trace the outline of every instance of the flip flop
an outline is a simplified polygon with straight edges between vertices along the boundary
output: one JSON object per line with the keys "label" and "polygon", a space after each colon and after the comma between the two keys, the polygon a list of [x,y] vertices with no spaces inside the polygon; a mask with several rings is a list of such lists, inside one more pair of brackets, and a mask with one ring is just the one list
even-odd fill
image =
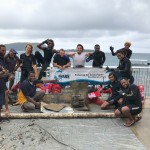
{"label": "flip flop", "polygon": [[141,120],[142,118],[142,116],[137,116],[137,119],[136,117],[135,122],[137,122]]}
{"label": "flip flop", "polygon": [[135,124],[135,123],[134,119],[132,122],[128,123],[124,123],[124,126],[129,127]]}

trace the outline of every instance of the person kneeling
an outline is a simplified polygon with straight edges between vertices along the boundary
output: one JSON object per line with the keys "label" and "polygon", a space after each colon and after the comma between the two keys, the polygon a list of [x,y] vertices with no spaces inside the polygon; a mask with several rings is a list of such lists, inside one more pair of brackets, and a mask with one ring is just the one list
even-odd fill
{"label": "person kneeling", "polygon": [[124,126],[130,127],[132,125],[136,122],[140,120],[139,116],[137,115],[142,111],[142,107],[141,96],[138,88],[139,87],[133,84],[129,84],[129,80],[126,78],[122,78],[120,81],[121,84],[123,88],[123,93],[120,94],[120,98],[122,98],[123,99],[122,104],[115,112],[115,115],[118,117],[122,117],[120,116],[127,117],[128,120],[124,124]]}
{"label": "person kneeling", "polygon": [[28,79],[23,81],[20,85],[20,90],[18,96],[18,101],[21,106],[22,110],[25,112],[29,111],[30,110],[34,110],[40,108],[42,98],[44,97],[45,93],[44,91],[36,91],[36,84],[41,83],[56,82],[53,80],[43,80],[45,81],[40,80],[36,80],[35,77],[35,73],[32,71],[30,71],[28,77]]}

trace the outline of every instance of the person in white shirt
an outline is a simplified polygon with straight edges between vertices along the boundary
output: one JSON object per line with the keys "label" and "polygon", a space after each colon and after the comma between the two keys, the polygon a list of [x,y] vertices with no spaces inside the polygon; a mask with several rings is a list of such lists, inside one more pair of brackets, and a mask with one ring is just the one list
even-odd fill
{"label": "person in white shirt", "polygon": [[69,54],[67,55],[73,59],[73,67],[76,68],[85,67],[86,58],[90,55],[87,53],[85,53],[83,52],[84,48],[81,44],[78,44],[76,50],[77,48],[77,52],[72,54]]}

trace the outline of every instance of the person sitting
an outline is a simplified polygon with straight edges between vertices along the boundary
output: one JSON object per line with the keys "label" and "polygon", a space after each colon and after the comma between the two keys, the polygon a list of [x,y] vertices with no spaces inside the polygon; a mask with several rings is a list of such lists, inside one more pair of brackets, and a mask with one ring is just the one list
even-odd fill
{"label": "person sitting", "polygon": [[109,76],[110,84],[108,86],[111,90],[112,91],[111,95],[108,99],[108,100],[104,102],[101,106],[101,109],[105,109],[109,107],[110,106],[115,105],[117,108],[119,104],[118,103],[117,99],[115,99],[119,96],[120,92],[119,94],[120,88],[120,82],[118,81],[116,76],[114,72],[110,72],[112,73],[109,73],[108,78]]}
{"label": "person sitting", "polygon": [[140,120],[141,116],[140,118],[138,115],[142,110],[142,105],[140,92],[138,88],[139,87],[133,84],[130,84],[128,79],[126,78],[122,78],[120,81],[121,85],[123,89],[121,90],[123,91],[120,95],[119,99],[122,100],[122,105],[116,110],[115,111],[115,115],[118,117],[122,117],[120,116],[127,117],[128,120],[124,124],[124,126],[130,127],[132,125],[136,122]]}
{"label": "person sitting", "polygon": [[86,59],[86,63],[87,62],[93,59],[92,67],[93,66],[94,67],[98,67],[102,68],[104,63],[105,63],[106,58],[105,57],[105,53],[100,50],[100,45],[96,44],[94,47],[95,50],[94,53],[89,53],[89,57]]}
{"label": "person sitting", "polygon": [[120,77],[124,77],[128,78],[130,83],[132,84],[134,81],[134,77],[132,76],[132,72],[131,68],[132,70],[131,66],[132,68],[130,60],[126,57],[125,56],[123,51],[122,50],[118,50],[116,53],[117,56],[119,60],[119,66],[117,68],[116,73],[118,76],[118,80],[120,75]]}
{"label": "person sitting", "polygon": [[84,51],[84,49],[83,45],[79,44],[78,43],[76,50],[77,48],[77,52],[72,54],[66,54],[73,59],[73,68],[78,68],[85,67],[86,58],[90,55],[87,53],[82,52]]}
{"label": "person sitting", "polygon": [[65,56],[65,51],[62,49],[60,49],[59,53],[54,56],[53,65],[54,67],[58,67],[60,70],[64,70],[66,68],[71,66],[70,60],[68,56],[66,54]]}
{"label": "person sitting", "polygon": [[21,106],[22,110],[26,112],[30,110],[35,110],[36,108],[40,108],[41,103],[40,102],[44,96],[45,94],[45,92],[43,91],[36,91],[36,84],[41,83],[45,83],[56,82],[53,80],[36,80],[35,75],[36,74],[32,71],[30,71],[28,77],[28,79],[24,80],[20,85],[20,90],[18,94],[18,101]]}
{"label": "person sitting", "polygon": [[[124,43],[124,48],[120,49],[123,51],[125,58],[126,56],[129,60],[130,59],[132,54],[132,50],[130,49],[129,49],[131,45],[131,43],[127,41],[127,42]],[[114,47],[110,46],[110,49],[113,56],[117,55],[116,54],[116,52],[114,52]]]}

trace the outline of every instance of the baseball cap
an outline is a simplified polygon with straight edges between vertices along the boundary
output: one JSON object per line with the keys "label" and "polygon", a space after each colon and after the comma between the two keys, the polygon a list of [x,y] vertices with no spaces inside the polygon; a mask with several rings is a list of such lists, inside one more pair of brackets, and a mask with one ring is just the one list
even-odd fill
{"label": "baseball cap", "polygon": [[9,50],[11,51],[15,54],[18,54],[16,50],[12,48]]}

